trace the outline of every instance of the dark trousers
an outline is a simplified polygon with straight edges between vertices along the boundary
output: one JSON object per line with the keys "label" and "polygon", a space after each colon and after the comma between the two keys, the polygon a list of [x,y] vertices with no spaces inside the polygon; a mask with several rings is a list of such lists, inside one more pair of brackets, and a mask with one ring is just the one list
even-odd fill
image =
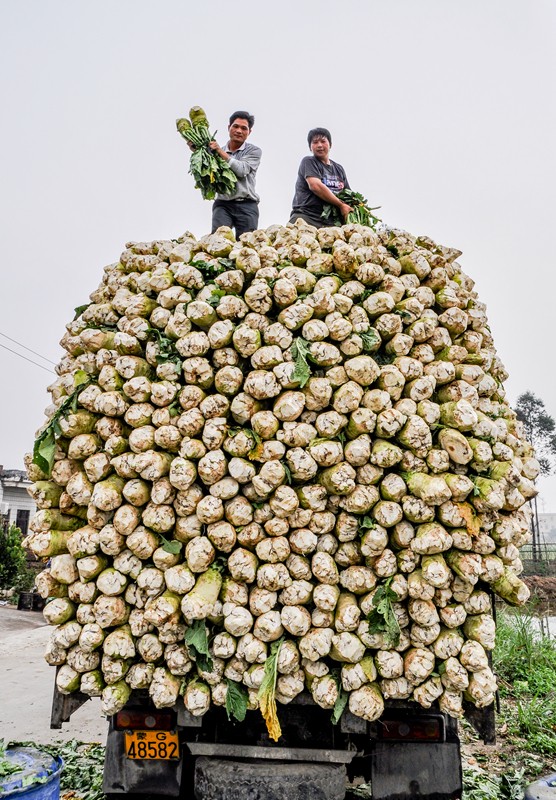
{"label": "dark trousers", "polygon": [[227,226],[235,229],[236,240],[244,233],[256,230],[258,225],[259,213],[258,203],[253,200],[216,200],[213,205],[212,218],[212,233],[220,226]]}

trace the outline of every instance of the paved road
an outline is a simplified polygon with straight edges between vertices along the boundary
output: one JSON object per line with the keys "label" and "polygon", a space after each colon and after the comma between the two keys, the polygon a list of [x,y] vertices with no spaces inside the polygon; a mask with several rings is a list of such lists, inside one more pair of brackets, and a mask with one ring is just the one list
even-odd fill
{"label": "paved road", "polygon": [[99,698],[93,698],[72,715],[71,720],[58,731],[49,728],[55,669],[44,662],[43,653],[52,628],[46,627],[41,612],[19,611],[13,606],[0,606],[0,739],[22,741],[31,740],[42,744],[73,739],[88,742],[106,742],[107,720],[101,715]]}

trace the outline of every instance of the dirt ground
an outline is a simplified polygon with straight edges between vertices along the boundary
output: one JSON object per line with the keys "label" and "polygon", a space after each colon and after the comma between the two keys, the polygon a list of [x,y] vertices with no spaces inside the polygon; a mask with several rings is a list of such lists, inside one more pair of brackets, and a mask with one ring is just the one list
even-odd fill
{"label": "dirt ground", "polygon": [[542,608],[543,612],[556,615],[556,577],[526,576],[524,580],[531,590],[531,600],[538,603]]}
{"label": "dirt ground", "polygon": [[86,742],[106,742],[107,720],[101,715],[99,698],[94,698],[85,703],[60,730],[50,730],[50,714],[53,692],[55,669],[44,661],[43,654],[51,629],[45,623],[41,612],[19,611],[13,606],[0,604],[0,739],[22,741],[30,740],[44,744],[75,739]]}

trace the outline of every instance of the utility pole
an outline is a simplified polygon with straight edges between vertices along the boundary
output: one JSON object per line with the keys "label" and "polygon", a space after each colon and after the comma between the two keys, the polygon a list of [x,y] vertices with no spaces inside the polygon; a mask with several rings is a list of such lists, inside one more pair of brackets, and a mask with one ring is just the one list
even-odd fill
{"label": "utility pole", "polygon": [[532,534],[532,558],[535,563],[541,559],[541,545],[540,526],[538,512],[537,496],[536,496],[531,500],[532,508],[532,518],[531,522]]}

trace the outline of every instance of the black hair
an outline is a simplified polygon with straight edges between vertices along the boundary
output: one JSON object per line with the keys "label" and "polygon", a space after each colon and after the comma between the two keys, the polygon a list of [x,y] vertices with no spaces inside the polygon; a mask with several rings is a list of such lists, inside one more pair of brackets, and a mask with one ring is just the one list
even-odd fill
{"label": "black hair", "polygon": [[255,117],[251,115],[246,111],[235,111],[230,117],[229,122],[229,126],[238,118],[245,119],[247,122],[250,130],[254,127]]}
{"label": "black hair", "polygon": [[309,131],[307,138],[308,144],[311,148],[312,141],[315,137],[319,136],[323,136],[327,138],[330,145],[332,145],[332,141],[330,132],[327,128],[319,127]]}

